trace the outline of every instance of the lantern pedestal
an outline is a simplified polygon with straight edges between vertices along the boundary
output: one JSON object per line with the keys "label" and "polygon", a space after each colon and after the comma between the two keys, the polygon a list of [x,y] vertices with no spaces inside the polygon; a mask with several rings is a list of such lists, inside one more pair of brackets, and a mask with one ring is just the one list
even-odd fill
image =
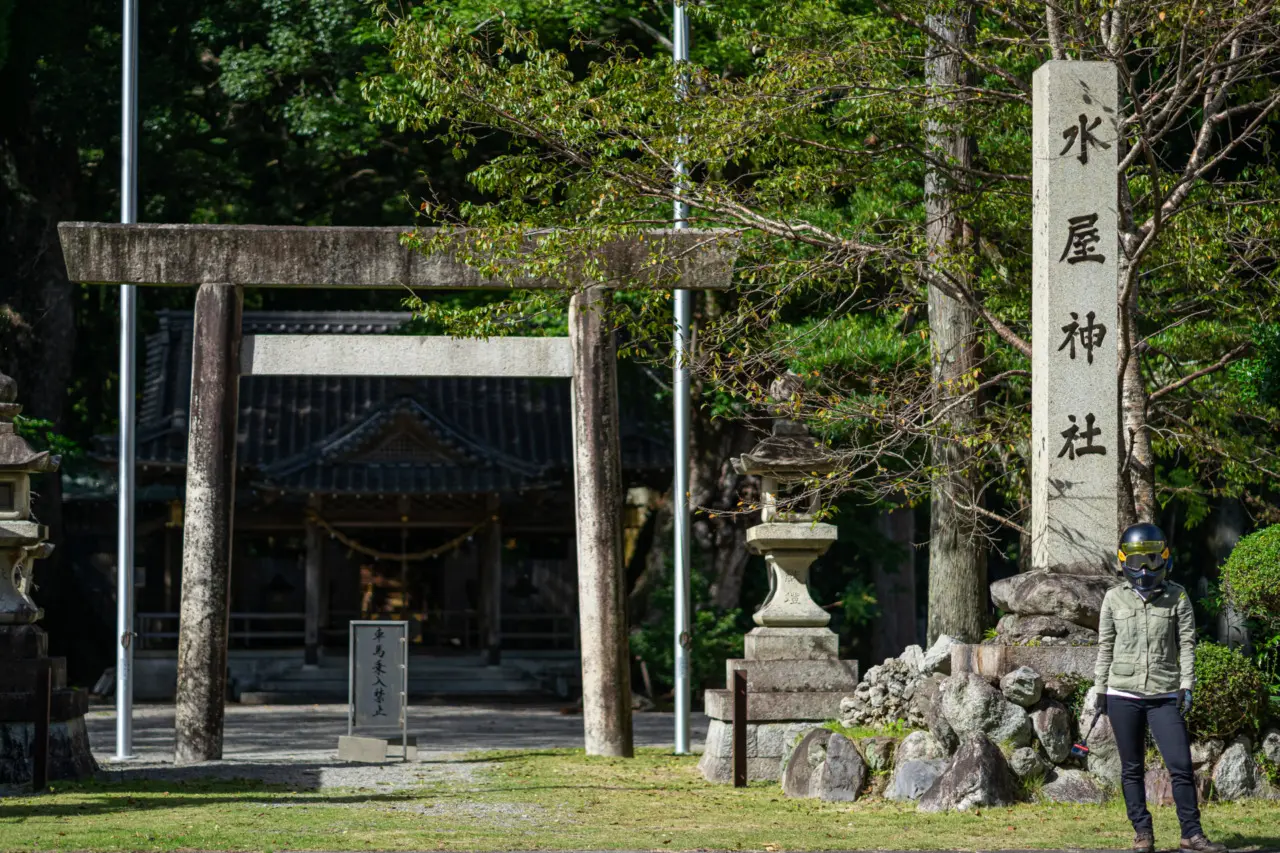
{"label": "lantern pedestal", "polygon": [[19,791],[33,784],[38,756],[44,757],[45,781],[81,778],[98,770],[90,749],[84,718],[88,706],[85,692],[67,688],[65,659],[48,657],[47,636],[35,623],[44,613],[30,598],[35,562],[50,555],[54,547],[47,541],[48,529],[32,517],[30,476],[56,473],[60,460],[47,452],[35,452],[16,431],[15,419],[22,409],[15,401],[16,385],[10,377],[0,373],[0,793]]}
{"label": "lantern pedestal", "polygon": [[50,688],[48,740],[48,780],[80,779],[94,774],[98,768],[92,755],[84,719],[88,707],[85,691],[67,688],[65,659],[47,657],[47,637],[42,629],[32,624],[19,625],[0,625],[0,792],[16,792],[31,785],[35,753],[36,717],[44,710],[39,695],[47,669]]}
{"label": "lantern pedestal", "polygon": [[[836,541],[836,527],[827,524],[774,522],[757,525],[747,531],[748,547],[765,558],[770,577],[770,593],[753,617],[758,626],[744,637],[744,659],[726,660],[726,683],[733,684],[735,671],[744,671],[747,679],[747,771],[749,780],[777,780],[790,747],[801,735],[826,721],[839,717],[841,700],[852,693],[859,681],[857,662],[839,660],[837,635],[826,626],[832,617],[812,600],[807,587],[810,565]],[[730,690],[707,690],[704,695],[705,712],[710,719],[706,744],[699,768],[708,781],[727,783],[732,781],[733,696]]]}

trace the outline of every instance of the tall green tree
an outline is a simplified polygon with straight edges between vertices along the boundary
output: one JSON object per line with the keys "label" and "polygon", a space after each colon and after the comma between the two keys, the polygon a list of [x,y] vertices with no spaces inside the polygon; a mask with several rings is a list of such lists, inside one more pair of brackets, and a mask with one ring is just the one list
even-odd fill
{"label": "tall green tree", "polygon": [[[872,500],[924,500],[940,476],[971,475],[934,513],[963,511],[979,537],[1026,533],[1029,412],[1030,77],[1049,57],[1111,60],[1121,69],[1124,152],[1117,179],[1123,260],[1120,396],[1126,433],[1118,452],[1124,509],[1116,523],[1154,515],[1163,500],[1233,494],[1265,511],[1276,459],[1274,410],[1243,393],[1226,368],[1249,353],[1253,328],[1276,317],[1277,291],[1269,261],[1278,241],[1271,204],[1277,175],[1268,143],[1280,95],[1274,72],[1280,41],[1273,1],[1207,8],[1185,1],[1061,5],[1023,0],[984,4],[972,13],[972,41],[938,28],[962,25],[970,5],[946,0],[879,0],[839,3],[794,0],[763,11],[696,7],[744,58],[733,74],[696,72],[688,101],[673,100],[671,64],[610,40],[582,37],[565,50],[548,47],[533,33],[501,18],[478,30],[439,12],[402,16],[385,7],[395,77],[375,77],[366,88],[381,119],[440,136],[463,151],[501,132],[509,147],[469,176],[487,200],[431,215],[469,227],[425,248],[456,251],[491,270],[554,272],[614,237],[666,220],[677,154],[693,165],[696,180],[688,195],[698,225],[734,231],[742,246],[739,301],[700,329],[706,354],[697,367],[712,388],[747,405],[763,405],[766,382],[809,346],[803,322],[863,336],[848,361],[811,375],[791,407],[828,437],[845,459],[840,474],[810,484],[831,493],[853,490]],[[931,337],[935,353],[953,353],[955,335],[965,342],[963,370],[935,377],[927,361],[908,347],[886,365],[871,330]],[[662,296],[636,294],[623,318],[638,339],[664,336]],[[947,229],[971,242],[939,264],[930,253]],[[947,220],[921,188],[947,187]],[[959,324],[941,308],[944,295],[972,316]],[[554,227],[529,250],[522,235]]]}

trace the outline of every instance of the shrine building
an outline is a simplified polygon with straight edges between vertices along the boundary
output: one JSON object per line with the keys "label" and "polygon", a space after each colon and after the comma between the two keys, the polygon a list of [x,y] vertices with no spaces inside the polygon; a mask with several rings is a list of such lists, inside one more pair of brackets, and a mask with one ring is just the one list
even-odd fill
{"label": "shrine building", "polygon": [[[557,379],[244,376],[240,379],[229,652],[233,695],[244,701],[345,701],[348,620],[401,618],[410,622],[411,695],[573,694],[579,680],[570,381]],[[181,580],[183,509],[193,326],[191,312],[160,311],[158,331],[148,337],[137,427],[136,682],[138,699],[167,699],[173,696]],[[104,575],[102,590],[111,589],[115,566],[115,436],[103,436],[96,451],[97,474],[66,481],[66,512],[72,553]],[[627,488],[626,558],[648,511],[649,498],[670,486],[671,451],[661,412],[647,425],[639,398],[623,393],[620,435],[624,484]],[[410,314],[382,312],[244,312],[245,334],[403,334]],[[102,601],[105,621],[114,619],[114,601]]]}

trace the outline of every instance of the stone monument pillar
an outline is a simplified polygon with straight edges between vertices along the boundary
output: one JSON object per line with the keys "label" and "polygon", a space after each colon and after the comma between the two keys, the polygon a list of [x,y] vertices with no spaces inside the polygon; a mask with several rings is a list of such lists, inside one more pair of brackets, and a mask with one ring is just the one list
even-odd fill
{"label": "stone monument pillar", "polygon": [[[857,662],[839,660],[837,635],[827,627],[831,616],[813,601],[807,588],[810,566],[837,539],[834,525],[816,522],[817,496],[813,494],[807,507],[797,510],[786,498],[783,491],[818,473],[830,471],[834,463],[801,425],[780,417],[774,424],[772,434],[750,452],[732,461],[738,473],[762,477],[762,522],[746,531],[748,545],[753,552],[765,557],[771,591],[752,617],[757,626],[745,636],[743,659],[726,661],[726,684],[732,685],[735,671],[745,671],[748,691],[747,750],[748,779],[777,781],[786,747],[793,739],[825,721],[839,717],[841,699],[852,693],[858,684]],[[705,691],[705,713],[711,719],[700,769],[709,782],[732,782],[732,749],[733,699],[731,689]],[[770,390],[775,400],[790,396],[800,378],[790,375],[774,382]]]}
{"label": "stone monument pillar", "polygon": [[47,636],[35,623],[44,615],[31,598],[33,562],[50,554],[53,547],[47,540],[47,528],[32,517],[30,475],[56,472],[60,460],[46,452],[36,453],[16,431],[14,420],[21,410],[16,400],[16,382],[0,372],[0,791],[21,788],[32,781],[36,715],[45,707],[35,690],[50,687],[48,770],[49,779],[78,778],[95,772],[97,768],[91,753],[84,721],[88,701],[83,691],[67,689],[65,659],[47,657]]}
{"label": "stone monument pillar", "polygon": [[1033,76],[1033,334],[1031,571],[992,584],[992,598],[1007,614],[1000,623],[995,644],[1077,646],[1094,643],[1102,596],[1114,582],[1118,508],[1118,459],[1121,434],[1117,376],[1119,330],[1117,313],[1119,244],[1117,223],[1118,85],[1116,68],[1110,62],[1048,61]]}

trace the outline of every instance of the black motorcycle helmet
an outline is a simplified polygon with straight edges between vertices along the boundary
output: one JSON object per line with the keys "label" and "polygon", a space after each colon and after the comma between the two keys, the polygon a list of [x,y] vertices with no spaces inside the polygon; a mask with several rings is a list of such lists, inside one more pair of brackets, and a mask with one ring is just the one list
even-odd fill
{"label": "black motorcycle helmet", "polygon": [[1149,594],[1162,588],[1173,563],[1166,538],[1161,528],[1149,523],[1140,523],[1127,528],[1122,535],[1118,553],[1121,570],[1129,584],[1140,593]]}

